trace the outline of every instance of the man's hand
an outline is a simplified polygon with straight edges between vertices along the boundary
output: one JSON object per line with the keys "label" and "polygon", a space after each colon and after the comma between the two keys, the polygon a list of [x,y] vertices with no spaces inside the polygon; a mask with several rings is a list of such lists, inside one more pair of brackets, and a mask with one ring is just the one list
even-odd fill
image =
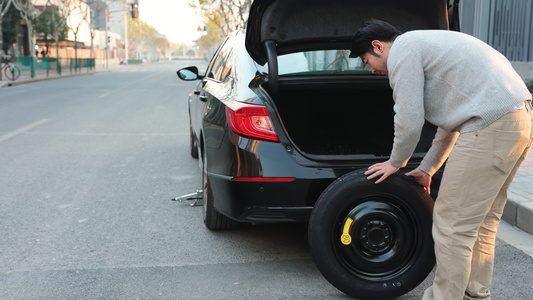
{"label": "man's hand", "polygon": [[368,180],[372,179],[381,175],[381,177],[375,182],[376,184],[381,182],[394,173],[400,169],[396,167],[391,164],[389,160],[386,161],[381,163],[379,163],[375,164],[369,167],[367,171],[363,174],[367,175],[371,175],[367,177]]}
{"label": "man's hand", "polygon": [[417,168],[407,173],[406,174],[406,175],[411,177],[426,190],[429,195],[430,193],[430,188],[431,180],[432,176],[425,172]]}

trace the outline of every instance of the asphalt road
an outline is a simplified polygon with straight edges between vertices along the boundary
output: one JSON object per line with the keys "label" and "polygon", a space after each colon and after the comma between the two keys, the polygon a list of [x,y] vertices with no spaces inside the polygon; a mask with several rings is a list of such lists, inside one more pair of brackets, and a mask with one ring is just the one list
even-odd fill
{"label": "asphalt road", "polygon": [[[59,79],[0,89],[0,299],[349,299],[326,281],[315,267],[308,250],[305,224],[245,225],[234,231],[210,232],[202,224],[202,208],[170,201],[173,197],[193,192],[200,188],[200,172],[197,161],[189,156],[187,96],[196,83],[179,81],[175,73],[178,68],[200,62],[183,61],[122,68],[110,73]],[[533,294],[533,258],[499,239],[492,299],[530,299]],[[430,285],[432,274],[421,286],[399,299],[420,299],[425,288]]]}

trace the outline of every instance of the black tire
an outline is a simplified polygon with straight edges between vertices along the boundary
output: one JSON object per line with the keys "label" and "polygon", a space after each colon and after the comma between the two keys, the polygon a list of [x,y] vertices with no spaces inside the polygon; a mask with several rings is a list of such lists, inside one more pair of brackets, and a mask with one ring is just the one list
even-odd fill
{"label": "black tire", "polygon": [[193,158],[197,159],[199,157],[198,148],[198,141],[195,136],[193,132],[192,126],[190,124],[190,154]]}
{"label": "black tire", "polygon": [[203,208],[203,215],[204,223],[207,228],[211,230],[223,230],[232,229],[236,227],[238,223],[234,220],[218,212],[214,207],[214,199],[209,180],[207,169],[207,162],[206,158],[205,149],[204,149],[202,157],[203,159],[202,164],[202,168]]}
{"label": "black tire", "polygon": [[[411,178],[402,174],[394,174],[379,184],[375,184],[375,180],[367,180],[362,169],[347,174],[334,181],[320,196],[311,214],[309,226],[309,242],[311,253],[318,268],[329,282],[344,293],[359,299],[390,299],[407,293],[424,281],[435,265],[434,249],[432,235],[432,213],[434,202],[430,196]],[[345,245],[341,240],[341,234],[345,239]],[[349,233],[349,239],[344,233]]]}

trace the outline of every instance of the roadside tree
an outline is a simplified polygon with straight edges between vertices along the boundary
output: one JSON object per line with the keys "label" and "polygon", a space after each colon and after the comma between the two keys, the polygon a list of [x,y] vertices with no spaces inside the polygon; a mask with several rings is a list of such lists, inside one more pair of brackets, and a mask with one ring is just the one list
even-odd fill
{"label": "roadside tree", "polygon": [[227,36],[231,32],[238,29],[245,29],[247,24],[247,19],[252,0],[192,0],[189,5],[197,10],[202,18],[203,17],[205,22],[209,24],[214,24],[221,31],[223,36]]}
{"label": "roadside tree", "polygon": [[[4,15],[8,12],[11,4],[11,0],[0,0],[0,64],[3,60],[4,50],[7,55],[7,52],[4,47],[3,40],[4,40],[3,33],[3,27],[2,27]],[[2,72],[0,72],[0,82],[2,79]],[[12,30],[14,29],[14,25],[11,29]]]}
{"label": "roadside tree", "polygon": [[141,59],[145,55],[156,55],[161,57],[163,50],[169,48],[169,44],[167,39],[157,32],[157,30],[138,18],[130,21],[129,26],[128,38],[129,52],[134,58]]}
{"label": "roadside tree", "polygon": [[219,29],[218,25],[212,22],[210,22],[206,25],[207,29],[207,33],[201,36],[198,40],[198,46],[200,46],[200,50],[204,53],[206,59],[212,56],[217,47],[220,43],[223,37],[223,35]]}
{"label": "roadside tree", "polygon": [[27,28],[28,34],[29,56],[35,58],[36,55],[34,50],[33,39],[33,20],[39,16],[40,12],[36,10],[33,5],[31,0],[12,0],[12,4],[18,9],[22,18],[25,22]]}
{"label": "roadside tree", "polygon": [[198,44],[201,48],[207,57],[210,57],[223,38],[233,31],[246,28],[248,15],[252,0],[190,0],[189,5],[195,9],[202,18],[207,27],[207,34],[199,38]]}
{"label": "roadside tree", "polygon": [[[45,42],[47,51],[50,51],[50,43],[56,41],[56,34],[57,36],[57,41],[66,39],[68,29],[65,23],[66,22],[62,22],[62,16],[54,11],[53,8],[48,8],[43,11],[35,21],[34,26],[36,36]],[[55,24],[62,24],[63,26],[59,27]]]}
{"label": "roadside tree", "polygon": [[89,6],[82,1],[78,0],[66,0],[68,7],[69,5],[70,12],[69,16],[66,20],[66,24],[67,26],[73,34],[74,38],[74,57],[76,66],[77,68],[78,57],[77,53],[78,47],[78,42],[77,42],[81,27],[87,22],[86,20],[89,15]]}
{"label": "roadside tree", "polygon": [[62,40],[61,36],[61,32],[63,28],[67,28],[67,33],[69,28],[65,25],[71,13],[71,7],[70,3],[75,0],[48,0],[47,4],[50,8],[54,17],[51,18],[53,28],[54,32],[54,37],[56,50],[57,64],[57,69],[60,73],[59,50],[59,41]]}
{"label": "roadside tree", "polygon": [[[3,39],[3,30],[2,26],[3,20],[4,15],[7,13],[10,7],[11,3],[12,0],[0,0],[0,55],[3,55],[2,51],[4,50]],[[0,73],[0,75],[0,81],[2,78]]]}
{"label": "roadside tree", "polygon": [[102,29],[98,27],[100,22],[97,21],[101,14],[106,14],[106,3],[101,1],[95,0],[86,0],[85,3],[89,6],[90,12],[90,17],[85,18],[85,22],[88,24],[91,39],[90,50],[90,58],[94,58],[94,39],[96,35],[97,30]]}

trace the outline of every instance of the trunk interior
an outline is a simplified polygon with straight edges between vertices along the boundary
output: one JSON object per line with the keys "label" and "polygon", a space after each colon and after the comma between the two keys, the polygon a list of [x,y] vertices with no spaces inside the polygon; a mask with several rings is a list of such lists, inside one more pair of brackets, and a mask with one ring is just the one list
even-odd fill
{"label": "trunk interior", "polygon": [[[286,131],[293,143],[303,152],[314,155],[355,155],[362,154],[380,156],[389,156],[392,149],[394,134],[394,117],[392,91],[387,80],[354,83],[344,82],[331,83],[331,77],[328,83],[313,83],[301,81],[293,81],[286,83],[280,80],[278,95],[273,98]],[[415,152],[426,152],[431,145],[436,129],[437,128],[427,122]]]}

